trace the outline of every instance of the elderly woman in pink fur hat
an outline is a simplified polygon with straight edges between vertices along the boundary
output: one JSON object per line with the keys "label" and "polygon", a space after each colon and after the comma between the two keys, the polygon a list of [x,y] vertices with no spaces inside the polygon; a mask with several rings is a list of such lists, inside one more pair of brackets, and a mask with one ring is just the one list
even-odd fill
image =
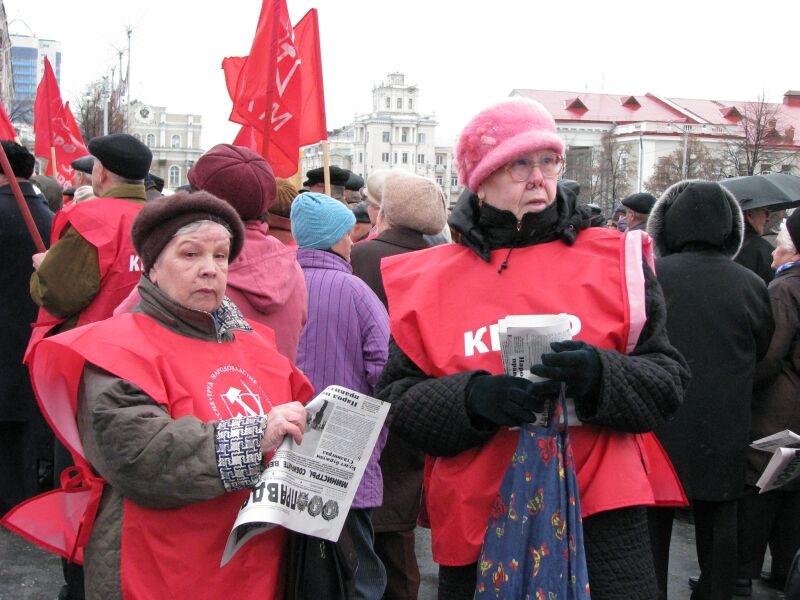
{"label": "elderly woman in pink fur hat", "polygon": [[[559,180],[565,162],[565,146],[548,111],[536,101],[513,98],[488,107],[472,118],[461,133],[455,153],[460,182],[466,187],[448,222],[461,241],[383,260],[382,269],[391,317],[390,355],[379,383],[378,397],[393,403],[388,422],[392,432],[426,452],[425,505],[431,526],[433,558],[439,565],[439,598],[470,598],[485,591],[487,572],[492,593],[514,597],[505,586],[516,571],[538,580],[549,570],[548,561],[561,552],[542,544],[525,548],[525,555],[501,562],[479,558],[500,517],[523,523],[537,512],[536,475],[528,473],[529,483],[498,503],[502,482],[521,456],[515,448],[538,412],[558,398],[563,399],[572,453],[565,451],[565,466],[575,471],[580,495],[568,498],[573,507],[579,501],[584,544],[569,531],[568,552],[584,551],[592,597],[651,600],[658,596],[644,507],[659,504],[681,505],[686,500],[667,459],[650,431],[677,410],[689,378],[688,365],[666,337],[666,306],[652,267],[649,239],[641,231],[628,234],[590,226],[591,214]],[[567,313],[575,324],[572,340],[554,342],[530,369],[537,378],[505,375],[497,332],[497,320],[512,315]],[[589,585],[581,585],[569,598],[587,597]],[[563,535],[559,514],[551,514],[557,535]],[[543,444],[538,452],[547,461],[549,445]]]}

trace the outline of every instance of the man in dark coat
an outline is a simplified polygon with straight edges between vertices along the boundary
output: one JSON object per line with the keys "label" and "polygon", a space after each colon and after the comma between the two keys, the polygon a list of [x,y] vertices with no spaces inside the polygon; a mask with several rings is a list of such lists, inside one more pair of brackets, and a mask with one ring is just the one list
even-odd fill
{"label": "man in dark coat", "polygon": [[657,199],[651,194],[644,192],[632,194],[623,199],[621,203],[625,208],[625,214],[627,222],[627,230],[632,231],[638,230],[645,231],[647,227],[648,217]]}
{"label": "man in dark coat", "polygon": [[[52,487],[52,452],[53,436],[39,411],[31,386],[27,368],[21,363],[31,332],[30,323],[36,320],[37,308],[28,291],[29,280],[33,271],[32,256],[37,251],[11,189],[8,175],[3,172],[0,176],[0,254],[3,260],[0,272],[0,400],[0,514],[4,514],[16,504]],[[33,173],[35,158],[25,147],[10,141],[1,141],[13,172],[10,176],[16,178],[40,235],[47,246],[53,215],[49,209],[46,198],[35,191],[33,185],[29,180]]]}
{"label": "man in dark coat", "polygon": [[745,223],[744,239],[740,250],[734,259],[737,263],[742,265],[754,272],[768,285],[774,276],[774,271],[771,266],[773,246],[764,238],[765,227],[770,215],[769,207],[764,206],[752,208],[745,208],[743,212]]}
{"label": "man in dark coat", "polygon": [[[421,501],[424,455],[422,451],[390,432],[380,460],[384,481],[384,504],[373,512],[372,520],[375,530],[375,549],[387,570],[387,586],[384,596],[387,600],[409,600],[418,598],[420,575],[415,553],[415,529]],[[354,274],[366,282],[389,310],[380,270],[380,262],[383,257],[406,253],[430,247],[424,236],[439,233],[445,225],[446,215],[443,198],[437,185],[431,180],[408,173],[398,171],[388,175],[384,182],[381,207],[378,217],[379,236],[355,245],[350,255]]]}
{"label": "man in dark coat", "polygon": [[[756,363],[766,352],[774,329],[767,288],[756,274],[731,260],[741,245],[743,230],[742,213],[733,195],[716,183],[704,181],[682,181],[670,187],[658,201],[651,212],[647,229],[654,241],[657,258],[656,269],[667,304],[667,329],[670,340],[686,359],[693,374],[683,403],[670,421],[655,430],[673,462],[694,510],[697,551],[701,574],[693,589],[692,600],[729,599],[736,585],[736,534],[737,502],[743,490],[745,453],[749,440],[751,394]],[[661,596],[666,599],[666,577],[674,508],[651,509],[651,531]],[[743,592],[749,581],[741,582],[735,591]]]}

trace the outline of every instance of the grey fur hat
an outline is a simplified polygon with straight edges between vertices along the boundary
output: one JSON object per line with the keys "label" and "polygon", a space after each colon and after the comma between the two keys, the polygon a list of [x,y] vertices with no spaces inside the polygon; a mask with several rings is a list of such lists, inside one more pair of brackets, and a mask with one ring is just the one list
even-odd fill
{"label": "grey fur hat", "polygon": [[686,180],[677,183],[668,188],[657,201],[650,213],[646,232],[653,238],[656,256],[664,256],[682,251],[688,244],[693,248],[715,248],[732,258],[737,254],[743,241],[744,227],[742,212],[738,202],[732,194],[718,183],[700,180]]}

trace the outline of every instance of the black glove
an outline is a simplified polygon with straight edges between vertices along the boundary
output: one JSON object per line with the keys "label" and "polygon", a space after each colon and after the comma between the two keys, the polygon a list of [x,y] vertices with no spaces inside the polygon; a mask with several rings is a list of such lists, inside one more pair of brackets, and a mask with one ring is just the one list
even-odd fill
{"label": "black glove", "polygon": [[556,398],[561,388],[561,383],[553,381],[532,382],[524,378],[506,375],[478,375],[472,378],[466,391],[466,408],[471,417],[499,426],[515,426],[536,421],[536,413],[542,413],[548,400]]}
{"label": "black glove", "polygon": [[555,353],[546,353],[541,356],[542,364],[535,364],[530,368],[533,374],[553,380],[566,382],[566,395],[573,398],[582,398],[595,397],[599,394],[602,374],[602,368],[599,355],[594,347],[578,340],[568,340],[559,342],[552,342],[551,347]]}

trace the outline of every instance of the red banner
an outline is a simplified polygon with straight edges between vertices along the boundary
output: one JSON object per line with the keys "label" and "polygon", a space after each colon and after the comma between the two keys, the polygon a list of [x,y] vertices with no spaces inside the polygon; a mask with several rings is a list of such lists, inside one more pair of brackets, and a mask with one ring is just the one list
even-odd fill
{"label": "red banner", "polygon": [[15,140],[17,137],[17,133],[4,107],[0,104],[0,139],[5,140]]}
{"label": "red banner", "polygon": [[[230,57],[223,60],[227,88],[233,102],[230,120],[245,125],[236,139],[251,144],[261,143],[257,150],[270,164],[277,177],[288,177],[296,173],[300,147],[326,138],[317,20],[315,11],[310,11],[298,25],[301,29],[301,39],[297,41],[288,15],[285,0],[265,0],[250,53],[248,57]],[[309,103],[305,97],[313,87],[315,99]],[[303,111],[306,106],[311,110],[322,111],[309,116]],[[310,73],[304,72],[306,55],[311,68]],[[247,132],[246,127],[254,128],[255,132]]]}
{"label": "red banner", "polygon": [[294,27],[295,43],[301,63],[301,81],[302,97],[300,114],[301,120],[299,138],[299,145],[303,146],[316,143],[327,138],[327,134],[319,28],[316,9],[311,9]]}
{"label": "red banner", "polygon": [[56,79],[49,61],[45,56],[44,61],[44,73],[38,87],[34,107],[35,155],[48,160],[48,174],[56,178],[63,188],[70,185],[73,171],[69,164],[74,160],[89,154],[78,129],[72,130],[70,124],[74,122],[74,118],[63,105]]}

